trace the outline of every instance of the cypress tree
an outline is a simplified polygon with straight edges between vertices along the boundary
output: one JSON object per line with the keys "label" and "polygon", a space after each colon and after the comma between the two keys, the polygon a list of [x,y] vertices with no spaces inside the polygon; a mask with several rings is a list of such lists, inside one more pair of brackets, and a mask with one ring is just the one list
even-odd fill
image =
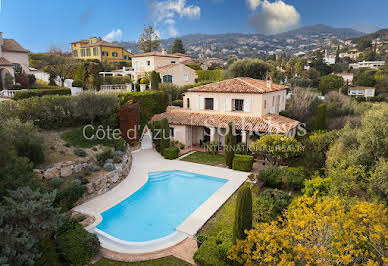
{"label": "cypress tree", "polygon": [[152,70],[150,78],[151,80],[151,89],[154,90],[158,90],[159,88],[159,84],[161,81],[160,76],[157,72],[153,71]]}
{"label": "cypress tree", "polygon": [[320,104],[317,109],[317,112],[315,118],[315,129],[318,130],[323,130],[327,129],[328,125],[327,124],[327,120],[326,105],[324,104]]}
{"label": "cypress tree", "polygon": [[237,136],[233,135],[233,130],[234,126],[233,123],[229,123],[228,128],[228,133],[225,137],[225,147],[224,151],[225,161],[226,165],[231,169],[232,168],[233,160],[235,152],[236,141],[236,137]]}
{"label": "cypress tree", "polygon": [[165,119],[161,120],[161,127],[160,138],[161,136],[160,145],[160,149],[162,155],[165,149],[170,147],[170,130],[169,126],[168,121],[165,117]]}
{"label": "cypress tree", "polygon": [[235,214],[233,232],[233,242],[235,245],[237,239],[242,240],[246,238],[245,230],[249,230],[252,229],[252,196],[250,188],[248,186],[244,186],[238,191],[237,200]]}

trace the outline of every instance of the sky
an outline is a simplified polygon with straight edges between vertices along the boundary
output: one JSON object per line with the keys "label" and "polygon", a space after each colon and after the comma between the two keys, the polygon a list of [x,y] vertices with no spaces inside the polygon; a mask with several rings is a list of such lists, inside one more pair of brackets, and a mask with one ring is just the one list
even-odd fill
{"label": "sky", "polygon": [[136,41],[146,25],[153,24],[162,38],[177,37],[181,35],[197,33],[205,33],[209,34],[233,32],[273,34],[283,32],[297,27],[321,24],[337,27],[351,27],[362,24],[374,25],[383,28],[388,28],[388,0],[235,0],[104,0],[0,0],[1,5],[0,14],[0,31],[3,32],[3,37],[16,39],[22,46],[34,52],[42,52],[47,51],[53,46],[66,50],[71,49],[68,43],[93,36],[100,36],[109,41]]}

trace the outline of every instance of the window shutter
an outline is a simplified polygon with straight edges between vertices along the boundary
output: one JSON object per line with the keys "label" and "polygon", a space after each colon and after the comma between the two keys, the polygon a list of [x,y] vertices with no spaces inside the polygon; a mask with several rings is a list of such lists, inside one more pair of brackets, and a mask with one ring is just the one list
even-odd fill
{"label": "window shutter", "polygon": [[250,112],[250,99],[244,99],[244,112]]}
{"label": "window shutter", "polygon": [[212,110],[218,110],[218,99],[216,98],[214,98],[214,109]]}
{"label": "window shutter", "polygon": [[199,97],[199,109],[202,110],[204,109],[204,98],[203,97]]}
{"label": "window shutter", "polygon": [[225,104],[225,111],[227,112],[231,112],[232,108],[231,110],[231,99],[229,98],[227,98]]}

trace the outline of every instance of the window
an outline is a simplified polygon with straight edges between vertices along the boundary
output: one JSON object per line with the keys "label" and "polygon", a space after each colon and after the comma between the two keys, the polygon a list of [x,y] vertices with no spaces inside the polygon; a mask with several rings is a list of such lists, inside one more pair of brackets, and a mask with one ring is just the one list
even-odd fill
{"label": "window", "polygon": [[98,56],[98,48],[93,48],[93,54],[94,56]]}
{"label": "window", "polygon": [[268,101],[264,100],[264,108],[267,108],[267,102]]}
{"label": "window", "polygon": [[175,64],[177,62],[175,61],[171,61],[171,64]]}
{"label": "window", "polygon": [[187,82],[189,81],[189,77],[186,73],[184,76],[184,81]]}
{"label": "window", "polygon": [[118,57],[118,53],[116,52],[112,52],[112,56],[114,57]]}
{"label": "window", "polygon": [[244,101],[245,100],[239,99],[234,99],[233,102],[233,111],[243,111]]}
{"label": "window", "polygon": [[86,54],[87,56],[91,56],[91,52],[90,48],[87,48],[86,50]]}
{"label": "window", "polygon": [[190,108],[190,98],[187,98],[187,108]]}
{"label": "window", "polygon": [[174,137],[174,128],[170,128],[170,137]]}
{"label": "window", "polygon": [[85,57],[85,49],[81,49],[81,57]]}
{"label": "window", "polygon": [[151,65],[151,61],[149,60],[146,61],[147,66],[150,66]]}
{"label": "window", "polygon": [[373,95],[373,90],[367,90],[367,94],[369,95]]}
{"label": "window", "polygon": [[172,83],[173,82],[173,78],[172,75],[164,75],[163,78],[163,83]]}
{"label": "window", "polygon": [[135,61],[135,69],[134,67],[135,72],[139,72],[140,70],[140,62],[139,61]]}
{"label": "window", "polygon": [[130,60],[130,59],[128,55],[125,55],[124,58],[124,60]]}
{"label": "window", "polygon": [[103,51],[102,54],[102,56],[109,56],[109,53],[107,51]]}
{"label": "window", "polygon": [[74,50],[73,53],[73,55],[74,57],[78,57],[78,50]]}
{"label": "window", "polygon": [[275,105],[275,96],[273,96],[272,105],[273,108]]}
{"label": "window", "polygon": [[205,109],[208,110],[214,110],[214,98],[205,98]]}

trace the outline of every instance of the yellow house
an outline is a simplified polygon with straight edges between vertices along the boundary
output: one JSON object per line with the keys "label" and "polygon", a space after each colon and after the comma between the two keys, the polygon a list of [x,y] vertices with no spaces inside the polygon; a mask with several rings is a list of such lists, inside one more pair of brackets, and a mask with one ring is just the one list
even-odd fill
{"label": "yellow house", "polygon": [[132,54],[126,50],[121,46],[117,43],[113,43],[105,41],[98,37],[92,37],[87,40],[82,40],[75,42],[71,43],[73,57],[79,59],[95,59],[99,60],[103,62],[108,62],[131,61]]}

